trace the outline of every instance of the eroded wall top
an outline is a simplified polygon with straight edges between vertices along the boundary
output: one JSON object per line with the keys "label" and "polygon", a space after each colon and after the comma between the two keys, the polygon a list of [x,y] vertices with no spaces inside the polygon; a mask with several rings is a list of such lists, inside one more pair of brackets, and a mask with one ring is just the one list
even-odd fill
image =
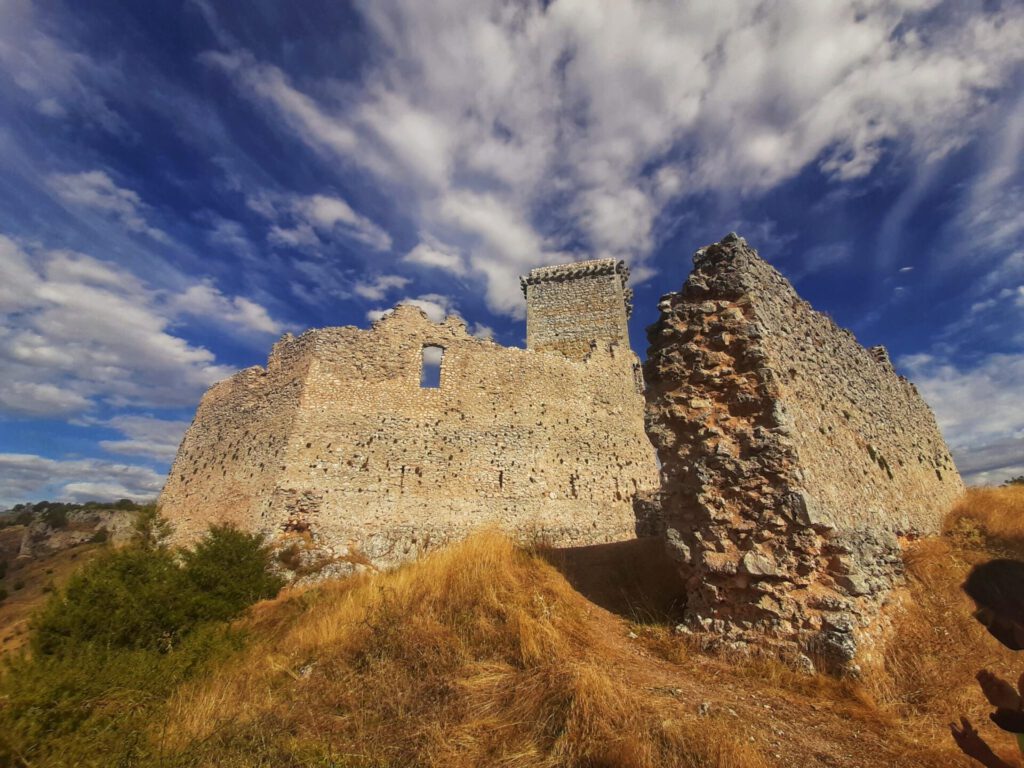
{"label": "eroded wall top", "polygon": [[[433,323],[416,306],[400,306],[366,330],[350,327],[314,330],[276,344],[266,371],[254,368],[218,385],[205,397],[183,444],[160,502],[163,510],[187,535],[196,535],[211,521],[228,519],[247,529],[273,533],[288,529],[308,531],[327,547],[347,556],[357,552],[378,564],[393,563],[489,523],[528,537],[536,535],[562,544],[585,544],[633,537],[632,497],[657,486],[657,472],[652,448],[643,429],[644,399],[637,382],[638,359],[629,349],[603,340],[580,358],[503,346],[470,336],[459,318]],[[425,348],[441,349],[440,387],[420,386]]]}

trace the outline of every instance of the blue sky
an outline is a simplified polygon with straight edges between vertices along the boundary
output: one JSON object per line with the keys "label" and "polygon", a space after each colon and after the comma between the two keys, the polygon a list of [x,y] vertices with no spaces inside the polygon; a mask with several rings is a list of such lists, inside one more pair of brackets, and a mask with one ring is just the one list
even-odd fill
{"label": "blue sky", "polygon": [[628,260],[634,276],[633,346],[644,355],[643,327],[655,319],[658,295],[680,287],[695,249],[735,229],[789,277],[804,297],[854,331],[864,345],[884,344],[933,406],[964,475],[972,482],[996,482],[1024,471],[1024,86],[1024,6],[1010,1],[871,0],[642,2],[638,0],[521,2],[391,0],[217,3],[210,0],[68,3],[3,0],[0,20],[0,505],[26,500],[155,496],[203,389],[239,368],[264,363],[272,342],[284,332],[328,325],[363,325],[399,301],[415,301],[434,318],[457,312],[476,333],[521,346],[525,330],[517,276],[538,265],[606,255]]}

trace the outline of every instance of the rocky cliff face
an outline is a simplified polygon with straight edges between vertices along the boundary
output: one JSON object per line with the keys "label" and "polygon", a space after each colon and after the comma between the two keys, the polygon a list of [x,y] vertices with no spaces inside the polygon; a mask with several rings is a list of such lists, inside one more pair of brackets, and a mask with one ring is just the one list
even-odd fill
{"label": "rocky cliff face", "polygon": [[911,383],[896,374],[883,349],[865,350],[852,336],[800,299],[787,281],[740,238],[732,235],[694,255],[694,270],[680,291],[662,297],[659,320],[648,329],[647,428],[662,463],[661,515],[656,527],[687,580],[687,631],[705,633],[717,643],[775,648],[807,663],[813,657],[833,667],[850,667],[878,629],[877,618],[901,576],[900,539],[937,532],[942,516],[964,488],[932,414]]}

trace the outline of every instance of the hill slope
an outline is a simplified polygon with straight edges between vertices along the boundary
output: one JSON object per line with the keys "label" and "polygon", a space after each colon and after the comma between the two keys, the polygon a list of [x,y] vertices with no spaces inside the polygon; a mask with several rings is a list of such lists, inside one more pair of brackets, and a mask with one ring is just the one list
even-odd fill
{"label": "hill slope", "polygon": [[[987,721],[972,675],[983,665],[1016,676],[1024,662],[995,644],[974,621],[958,586],[971,564],[1003,553],[1024,558],[1024,488],[972,491],[949,517],[945,537],[917,543],[907,554],[909,589],[901,609],[893,612],[897,636],[880,665],[856,682],[800,674],[770,662],[707,656],[672,634],[667,606],[644,600],[643,591],[664,576],[640,543],[619,551],[617,565],[633,592],[615,595],[610,581],[592,578],[594,560],[524,551],[497,533],[484,533],[392,572],[367,575],[288,592],[255,606],[237,626],[247,638],[246,646],[188,679],[151,710],[135,741],[139,764],[171,766],[718,766],[724,768],[801,765],[873,767],[970,765],[954,751],[945,724],[958,712],[968,713],[997,748],[1009,752],[1010,745]],[[114,764],[117,755],[96,755],[97,765]]]}

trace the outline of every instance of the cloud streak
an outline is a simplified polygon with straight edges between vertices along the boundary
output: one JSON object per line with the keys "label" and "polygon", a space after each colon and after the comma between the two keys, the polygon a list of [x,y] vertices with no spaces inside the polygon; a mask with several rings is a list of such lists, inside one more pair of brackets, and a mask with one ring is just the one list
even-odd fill
{"label": "cloud streak", "polygon": [[940,426],[950,445],[959,468],[968,483],[992,484],[1024,473],[1024,404],[1020,396],[1020,387],[1024,377],[1024,354],[988,354],[971,366],[959,365],[938,355],[928,354],[913,355],[902,358],[900,362],[934,411]]}
{"label": "cloud streak", "polygon": [[61,200],[70,205],[94,210],[106,214],[119,221],[127,229],[133,232],[144,234],[160,242],[167,243],[171,241],[166,233],[148,223],[144,216],[145,206],[137,193],[129,189],[120,187],[102,170],[93,170],[75,174],[53,174],[47,178],[48,184]]}
{"label": "cloud streak", "polygon": [[89,410],[101,402],[109,405],[165,407],[191,405],[206,387],[234,371],[231,367],[218,364],[211,350],[192,344],[171,330],[185,314],[203,317],[203,321],[224,324],[243,334],[280,332],[284,326],[270,318],[264,307],[242,297],[225,297],[210,282],[200,282],[180,292],[157,291],[117,265],[74,252],[33,249],[31,253],[11,239],[0,234],[0,264],[5,278],[0,290],[0,413],[46,416],[69,415]]}
{"label": "cloud streak", "polygon": [[711,4],[566,0],[540,4],[386,1],[360,4],[376,53],[359,87],[328,82],[297,84],[289,74],[240,48],[206,53],[204,62],[229,76],[242,95],[274,110],[280,125],[297,141],[368,174],[399,196],[424,239],[405,260],[483,279],[490,309],[513,317],[523,314],[513,278],[533,266],[571,259],[575,253],[623,258],[642,266],[664,235],[664,217],[681,198],[705,192],[738,195],[760,193],[810,167],[839,182],[862,178],[873,171],[892,145],[922,163],[940,159],[969,140],[995,89],[1004,86],[1023,56],[1024,12],[1012,5],[991,12],[970,4],[942,19],[931,13],[937,1],[750,4],[739,0]]}
{"label": "cloud streak", "polygon": [[43,499],[80,502],[90,500],[113,501],[124,497],[144,502],[155,498],[164,484],[164,476],[149,468],[94,459],[56,460],[32,454],[0,453],[0,507],[8,507],[23,501]]}

